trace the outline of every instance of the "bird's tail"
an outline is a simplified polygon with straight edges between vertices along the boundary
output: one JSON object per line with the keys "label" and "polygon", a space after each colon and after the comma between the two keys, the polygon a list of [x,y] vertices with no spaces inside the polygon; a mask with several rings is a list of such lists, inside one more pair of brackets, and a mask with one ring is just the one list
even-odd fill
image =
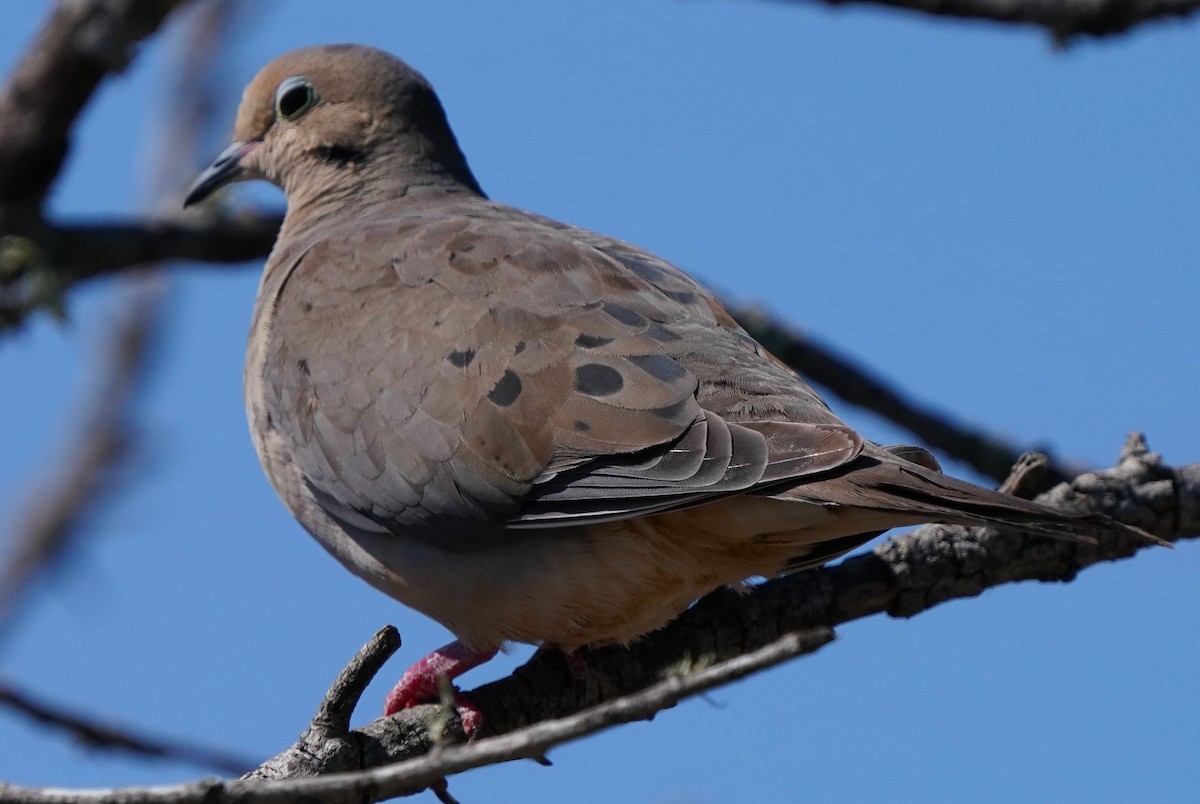
{"label": "bird's tail", "polygon": [[1119,522],[1099,513],[1066,511],[989,489],[945,475],[930,466],[906,459],[889,450],[870,449],[826,478],[817,479],[788,490],[788,496],[800,497],[817,504],[851,507],[889,513],[912,522],[933,522],[974,526],[996,526],[1056,538],[1091,543],[1101,538],[1122,535],[1165,546],[1169,543],[1139,528]]}

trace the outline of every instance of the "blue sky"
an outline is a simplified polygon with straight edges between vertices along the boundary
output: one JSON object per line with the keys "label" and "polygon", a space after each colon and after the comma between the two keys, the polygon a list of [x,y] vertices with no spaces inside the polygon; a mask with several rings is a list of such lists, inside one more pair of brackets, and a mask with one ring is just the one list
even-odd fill
{"label": "blue sky", "polygon": [[[673,261],[732,298],[758,301],[944,410],[1010,437],[1106,467],[1135,428],[1176,465],[1200,460],[1200,340],[1196,336],[1200,106],[1195,90],[1200,27],[1171,24],[1061,52],[1035,32],[851,8],[829,9],[751,0],[491,3],[345,1],[268,4],[251,16],[223,63],[230,85],[220,113],[231,118],[243,84],[269,58],[295,46],[330,41],[368,42],[401,55],[434,81],[479,180],[493,197],[639,243]],[[553,752],[553,769],[519,762],[454,779],[451,790],[464,801],[596,802],[871,801],[1191,801],[1200,782],[1194,751],[1200,743],[1200,547],[1189,543],[1089,571],[1069,586],[1011,586],[901,622],[878,619],[848,625],[825,651],[660,715]],[[381,624],[398,625],[406,645],[367,694],[358,720],[371,717],[406,664],[448,640],[445,631],[359,583],[310,541],[266,486],[246,433],[240,387],[243,346],[258,273],[254,267],[177,270],[159,366],[142,409],[149,428],[136,483],[102,514],[90,542],[0,648],[0,673],[34,691],[148,729],[228,746],[262,759],[292,743],[338,669]],[[60,429],[87,388],[87,364],[112,306],[111,285],[100,281],[72,295],[67,324],[42,319],[0,344],[5,420],[0,426],[0,510],[13,511],[60,446]],[[51,205],[64,216],[135,210],[161,98],[162,46],[153,43],[128,74],[106,84],[89,108]],[[0,718],[0,778],[30,784],[105,786],[195,778],[192,768],[91,755],[6,716]],[[8,70],[49,5],[8,3],[0,27],[0,67]],[[886,424],[833,401],[834,409],[877,441],[904,440]],[[466,677],[466,687],[494,678],[527,655],[523,649]],[[243,195],[274,206],[280,195],[261,187]]]}

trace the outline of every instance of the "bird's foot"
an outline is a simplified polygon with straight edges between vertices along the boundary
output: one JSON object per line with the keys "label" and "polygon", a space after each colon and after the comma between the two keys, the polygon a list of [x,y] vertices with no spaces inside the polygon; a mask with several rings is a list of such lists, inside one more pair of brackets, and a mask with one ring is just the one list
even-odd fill
{"label": "bird's foot", "polygon": [[[441,678],[451,681],[471,669],[495,657],[496,650],[477,652],[466,648],[461,642],[455,641],[431,653],[411,666],[388,695],[385,701],[384,716],[389,716],[407,708],[426,703],[436,703],[441,699]],[[482,715],[464,694],[455,690],[454,703],[467,737],[471,736],[482,722]]]}

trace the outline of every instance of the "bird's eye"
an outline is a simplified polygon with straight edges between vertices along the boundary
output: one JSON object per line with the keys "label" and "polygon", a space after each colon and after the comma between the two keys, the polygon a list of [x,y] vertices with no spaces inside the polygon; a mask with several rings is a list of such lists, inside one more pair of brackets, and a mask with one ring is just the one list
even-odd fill
{"label": "bird's eye", "polygon": [[318,99],[315,89],[307,79],[301,76],[292,76],[283,80],[277,89],[275,97],[276,114],[279,118],[290,122],[296,120],[316,105]]}

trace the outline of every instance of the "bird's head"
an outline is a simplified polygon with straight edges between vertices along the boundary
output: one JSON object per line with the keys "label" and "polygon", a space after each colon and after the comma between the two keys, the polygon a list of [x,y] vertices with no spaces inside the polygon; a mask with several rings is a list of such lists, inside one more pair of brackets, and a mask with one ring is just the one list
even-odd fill
{"label": "bird's head", "polygon": [[332,196],[379,175],[396,179],[400,185],[447,182],[480,192],[449,126],[442,107],[431,85],[422,75],[402,61],[379,49],[358,45],[328,45],[290,51],[267,64],[246,88],[238,111],[233,141],[195,181],[185,198],[185,207],[202,200],[232,181],[263,178],[282,188],[291,202],[304,201],[306,195]]}

